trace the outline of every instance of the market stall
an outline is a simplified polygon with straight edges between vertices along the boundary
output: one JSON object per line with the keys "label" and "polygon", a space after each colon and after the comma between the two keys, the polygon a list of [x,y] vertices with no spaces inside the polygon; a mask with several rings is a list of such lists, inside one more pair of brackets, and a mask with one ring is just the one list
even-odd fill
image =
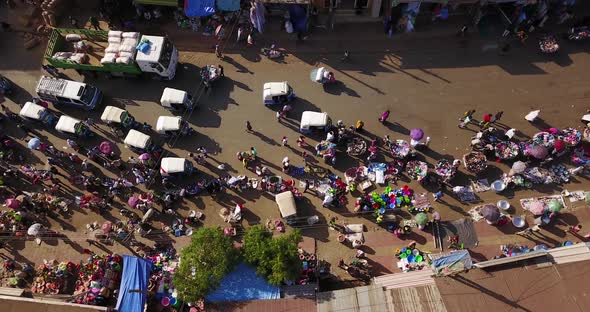
{"label": "market stall", "polygon": [[437,162],[435,169],[436,174],[440,176],[443,180],[448,182],[449,181],[455,176],[457,169],[455,166],[453,166],[451,162],[445,159],[442,159]]}
{"label": "market stall", "polygon": [[474,151],[469,153],[468,153],[463,156],[463,163],[466,169],[471,172],[478,174],[485,170],[487,167],[487,159],[485,155],[481,152]]}
{"label": "market stall", "polygon": [[519,154],[519,146],[517,143],[510,141],[504,141],[496,144],[494,150],[495,148],[495,154],[499,159],[506,160],[515,159]]}
{"label": "market stall", "polygon": [[399,139],[394,141],[390,144],[390,149],[393,157],[399,159],[403,159],[409,155],[410,151],[410,145],[407,141]]}

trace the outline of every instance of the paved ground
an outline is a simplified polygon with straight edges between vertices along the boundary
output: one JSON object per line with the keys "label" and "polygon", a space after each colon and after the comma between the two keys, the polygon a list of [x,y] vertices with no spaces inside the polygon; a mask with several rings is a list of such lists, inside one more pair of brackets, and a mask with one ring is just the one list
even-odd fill
{"label": "paved ground", "polygon": [[[458,39],[450,35],[454,28],[444,27],[432,33],[420,33],[388,39],[379,33],[376,26],[340,28],[335,34],[316,33],[303,45],[295,45],[285,36],[277,33],[278,26],[271,24],[268,32],[255,49],[228,43],[224,63],[226,77],[208,94],[200,94],[198,67],[219,62],[210,51],[187,33],[168,33],[180,49],[182,66],[173,82],[138,80],[87,80],[103,90],[106,96],[104,105],[123,105],[137,120],[155,125],[157,117],[168,113],[157,103],[165,86],[188,90],[199,96],[200,108],[188,118],[198,132],[194,137],[180,140],[170,151],[181,157],[203,145],[212,153],[207,166],[199,167],[204,177],[221,174],[215,167],[220,163],[228,164],[226,173],[255,175],[242,167],[234,155],[255,146],[263,163],[275,172],[279,172],[280,160],[289,155],[293,165],[302,165],[301,150],[295,146],[299,117],[304,110],[327,111],[332,118],[350,124],[359,119],[365,120],[366,138],[388,134],[394,139],[408,137],[409,129],[420,126],[432,140],[430,148],[422,155],[431,164],[442,158],[457,158],[466,152],[475,128],[463,130],[457,128],[458,119],[467,109],[477,109],[476,117],[501,110],[505,111],[502,122],[521,131],[525,138],[546,127],[579,126],[579,117],[587,112],[590,93],[586,85],[590,75],[585,65],[589,62],[588,43],[563,43],[561,52],[553,57],[539,54],[533,38],[523,46],[516,45],[508,56],[498,56],[496,40],[474,36],[468,39]],[[115,208],[109,216],[100,216],[88,211],[78,211],[68,218],[49,219],[52,228],[63,232],[70,238],[70,242],[50,241],[39,246],[30,241],[13,242],[6,256],[36,262],[50,258],[75,260],[84,257],[80,252],[86,245],[85,223],[121,218]],[[304,200],[298,204],[302,215],[319,215],[323,221],[335,215],[343,222],[366,224],[366,252],[375,263],[376,274],[393,272],[393,250],[409,242],[399,240],[368,219],[352,215],[352,195],[347,209],[335,211],[321,207],[321,200],[307,193]],[[184,202],[178,212],[185,217],[191,209],[199,209],[206,214],[205,225],[223,225],[218,215],[219,208],[244,203],[246,210],[243,224],[247,226],[278,218],[279,212],[272,198],[259,192],[228,192],[216,202],[207,196]],[[6,103],[14,111],[33,94],[43,51],[41,46],[29,51],[21,49],[19,36],[13,33],[0,33],[0,41],[15,43],[13,48],[0,50],[0,71],[23,89]],[[261,89],[264,82],[288,80],[299,96],[287,122],[277,123],[274,112],[261,104]],[[352,256],[355,251],[336,242],[336,234],[324,225],[303,229],[303,235],[317,238],[319,257],[334,263],[340,258]],[[500,243],[529,241],[513,235],[514,229],[497,229],[480,222],[475,225],[481,242],[474,251],[484,257],[496,256]],[[318,65],[331,67],[342,84],[325,89],[309,80],[309,71]],[[463,217],[471,207],[446,196],[444,203],[434,205],[446,221]],[[286,47],[291,54],[282,62],[272,61],[258,55],[257,50],[264,41]],[[558,193],[563,187],[553,187],[514,192],[508,199],[515,208],[512,214],[521,215],[518,199],[541,193]],[[590,220],[586,206],[564,212],[562,219],[570,225]],[[419,231],[412,236],[425,250],[434,251],[431,234]],[[336,168],[337,173],[365,161],[341,155]],[[509,168],[505,163],[491,163],[486,176],[491,181]],[[66,143],[54,132],[39,129],[41,137],[61,148]],[[542,123],[528,124],[522,118],[531,109],[541,109]],[[551,230],[544,241],[556,243],[572,238],[559,231]],[[587,178],[579,178],[566,187],[571,190],[590,189]],[[153,241],[175,240],[180,248],[187,238],[174,239],[161,234],[148,237]],[[383,125],[376,120],[384,109],[391,109],[390,123]],[[482,201],[492,203],[503,197],[489,192],[481,195]],[[27,160],[40,168],[46,162],[40,153]],[[463,184],[474,176],[463,170],[454,183]],[[80,119],[89,116],[86,112],[57,108]],[[352,60],[346,63],[339,62],[343,49],[351,50]],[[7,123],[5,132],[18,137],[24,135]],[[121,144],[101,126],[100,136]],[[245,120],[251,121],[256,133],[245,133]],[[292,147],[282,147],[279,143],[282,136],[288,136]],[[416,182],[400,181],[399,186],[407,183],[418,191],[423,190]],[[105,250],[129,252],[121,246],[105,246]],[[133,154],[119,144],[124,159]],[[312,145],[322,138],[310,137],[307,142]],[[99,121],[101,109],[90,114]],[[67,72],[72,79],[82,79],[74,73]],[[99,143],[98,138],[86,144],[92,146]],[[81,190],[73,189],[71,193],[80,194]]]}

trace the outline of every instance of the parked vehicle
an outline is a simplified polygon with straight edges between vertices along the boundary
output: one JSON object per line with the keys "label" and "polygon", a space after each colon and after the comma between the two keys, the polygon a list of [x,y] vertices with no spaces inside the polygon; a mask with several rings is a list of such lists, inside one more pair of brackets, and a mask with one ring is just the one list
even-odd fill
{"label": "parked vehicle", "polygon": [[300,125],[300,133],[310,133],[315,130],[326,131],[331,127],[332,123],[331,119],[326,112],[318,112],[306,111],[302,113]]}
{"label": "parked vehicle", "polygon": [[[126,33],[115,31],[80,29],[66,29],[54,28],[50,36],[44,58],[48,63],[59,69],[73,69],[82,75],[94,75],[98,73],[103,73],[108,77],[135,77],[146,74],[157,78],[169,80],[174,79],[178,62],[178,51],[167,37],[160,36],[142,35],[138,33]],[[126,44],[134,48],[122,52],[109,40],[109,36],[119,38],[111,41],[118,41],[119,46]],[[83,52],[86,62],[70,60],[72,52]],[[77,42],[73,43],[66,39],[67,35],[77,38]],[[141,49],[135,49],[136,45],[146,42],[147,46]],[[123,53],[128,53],[129,58],[116,60]],[[75,46],[79,41],[84,49]]]}
{"label": "parked vehicle", "polygon": [[160,173],[163,177],[183,175],[189,175],[193,173],[194,169],[192,162],[184,158],[174,157],[164,157],[161,161],[160,169]]}
{"label": "parked vehicle", "polygon": [[119,136],[123,136],[126,130],[138,127],[140,125],[136,122],[134,117],[130,115],[127,111],[117,107],[111,106],[107,106],[103,112],[101,116],[101,120],[109,125],[115,134]]}
{"label": "parked vehicle", "polygon": [[26,102],[22,109],[19,111],[19,116],[27,120],[31,120],[39,122],[46,126],[50,127],[54,127],[57,121],[57,116],[48,109],[40,105],[30,102]]}
{"label": "parked vehicle", "polygon": [[156,159],[160,156],[163,150],[162,147],[154,143],[150,136],[136,130],[130,129],[128,133],[124,140],[124,144],[130,148],[133,151],[139,154],[147,153],[152,154]]}
{"label": "parked vehicle", "polygon": [[157,121],[156,128],[156,132],[165,136],[166,137],[183,136],[191,134],[194,130],[190,126],[189,124],[180,117],[164,116],[160,116]]}
{"label": "parked vehicle", "polygon": [[273,82],[265,83],[263,87],[263,102],[265,105],[269,105],[284,104],[292,100],[296,97],[294,92],[291,86],[286,82]]}
{"label": "parked vehicle", "polygon": [[87,110],[93,110],[102,100],[102,93],[98,88],[84,83],[68,80],[42,76],[36,87],[36,92],[41,99],[56,104],[68,105]]}
{"label": "parked vehicle", "polygon": [[275,200],[278,206],[282,218],[286,220],[287,224],[291,224],[296,222],[297,214],[295,199],[293,193],[290,191],[286,191],[275,195]]}
{"label": "parked vehicle", "polygon": [[160,102],[163,107],[170,111],[175,112],[191,111],[195,106],[196,103],[193,100],[192,96],[185,91],[180,90],[171,88],[165,88],[162,94]]}
{"label": "parked vehicle", "polygon": [[63,133],[77,137],[87,137],[91,135],[91,132],[87,125],[86,125],[81,121],[70,116],[63,115],[59,119],[55,127],[56,130]]}

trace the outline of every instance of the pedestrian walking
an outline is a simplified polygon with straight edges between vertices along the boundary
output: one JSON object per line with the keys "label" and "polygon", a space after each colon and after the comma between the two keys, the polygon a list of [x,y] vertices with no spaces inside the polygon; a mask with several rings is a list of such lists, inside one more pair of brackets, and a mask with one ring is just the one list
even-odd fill
{"label": "pedestrian walking", "polygon": [[282,139],[282,146],[288,146],[288,140],[286,136],[283,136]]}
{"label": "pedestrian walking", "polygon": [[91,16],[89,19],[89,22],[92,27],[96,30],[101,30],[99,21],[98,20],[95,16]]}
{"label": "pedestrian walking", "polygon": [[222,58],[222,54],[221,53],[219,44],[216,44],[215,47],[215,53],[216,57],[220,59]]}
{"label": "pedestrian walking", "polygon": [[444,195],[444,194],[440,188],[438,191],[433,194],[434,200],[434,201],[439,202]]}
{"label": "pedestrian walking", "polygon": [[282,113],[281,111],[277,111],[276,114],[277,121],[280,123],[281,121]]}
{"label": "pedestrian walking", "polygon": [[303,147],[305,144],[304,136],[299,136],[299,137],[296,142],[299,147]]}
{"label": "pedestrian walking", "polygon": [[355,129],[357,132],[361,132],[362,131],[364,126],[364,122],[362,120],[358,120],[355,125]]}
{"label": "pedestrian walking", "polygon": [[246,121],[246,128],[248,132],[252,132],[253,130],[253,129],[250,122],[248,121]]}
{"label": "pedestrian walking", "polygon": [[208,157],[208,153],[205,147],[201,146],[197,148],[197,152],[201,153],[204,157]]}
{"label": "pedestrian walking", "polygon": [[303,193],[305,193],[309,188],[310,181],[307,179],[305,179],[304,182],[304,188]]}
{"label": "pedestrian walking", "polygon": [[250,147],[250,152],[254,160],[256,160],[257,156],[257,151],[254,147]]}
{"label": "pedestrian walking", "polygon": [[483,129],[487,129],[492,121],[493,116],[491,115],[493,114],[485,114],[482,121],[480,121],[480,127]]}
{"label": "pedestrian walking", "polygon": [[471,117],[469,116],[467,116],[463,118],[459,124],[458,127],[462,129],[466,128],[469,123],[471,122]]}
{"label": "pedestrian walking", "polygon": [[86,118],[85,122],[89,127],[93,127],[97,128],[97,127],[95,123],[93,118],[91,117],[87,117],[89,118]]}
{"label": "pedestrian walking", "polygon": [[309,153],[308,155],[307,151],[303,151],[302,153],[302,157],[305,165],[307,165]]}
{"label": "pedestrian walking", "polygon": [[383,112],[380,117],[379,120],[381,123],[385,123],[389,116],[390,112],[391,111],[387,110]]}
{"label": "pedestrian walking", "polygon": [[219,71],[220,78],[221,77],[225,77],[224,73],[224,69],[222,65],[218,65]]}
{"label": "pedestrian walking", "polygon": [[345,51],[342,58],[341,57],[341,62],[344,62],[349,60],[349,51]]}
{"label": "pedestrian walking", "polygon": [[88,165],[89,167],[88,160],[89,159],[84,159],[82,162],[81,166],[82,168],[83,173],[84,171],[88,171]]}
{"label": "pedestrian walking", "polygon": [[3,113],[7,114],[11,113],[10,109],[6,106],[4,104],[0,104],[1,108],[3,112]]}
{"label": "pedestrian walking", "polygon": [[146,132],[148,132],[152,129],[151,125],[150,125],[146,122],[145,121],[142,125],[142,130]]}

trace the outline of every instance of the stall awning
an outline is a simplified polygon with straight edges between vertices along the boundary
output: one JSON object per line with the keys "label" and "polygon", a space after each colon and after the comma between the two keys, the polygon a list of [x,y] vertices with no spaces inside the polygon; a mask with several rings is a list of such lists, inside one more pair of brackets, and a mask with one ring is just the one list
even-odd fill
{"label": "stall awning", "polygon": [[150,276],[153,267],[152,263],[145,259],[127,255],[123,255],[123,271],[121,279],[121,283],[116,308],[117,311],[133,312],[143,312],[147,297],[147,289]]}
{"label": "stall awning", "polygon": [[164,6],[179,7],[183,7],[184,5],[184,0],[134,0],[134,3],[142,5],[151,5]]}

